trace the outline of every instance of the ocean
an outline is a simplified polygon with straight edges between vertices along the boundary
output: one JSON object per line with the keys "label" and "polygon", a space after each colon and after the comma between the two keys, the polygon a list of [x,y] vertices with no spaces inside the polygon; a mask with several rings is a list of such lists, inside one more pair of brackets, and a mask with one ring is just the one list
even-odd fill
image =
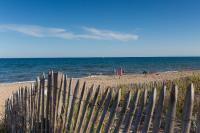
{"label": "ocean", "polygon": [[10,59],[4,58],[0,59],[0,83],[8,83],[13,82],[30,81],[35,80],[36,76],[39,76],[43,72],[47,73],[49,70],[60,71],[64,72],[68,77],[72,77],[76,78],[88,76],[93,75],[113,75],[115,69],[122,67],[126,74],[142,73],[143,71],[147,71],[152,73],[155,72],[176,71],[189,70],[195,70],[200,69],[200,57],[120,57],[118,58],[8,58]]}

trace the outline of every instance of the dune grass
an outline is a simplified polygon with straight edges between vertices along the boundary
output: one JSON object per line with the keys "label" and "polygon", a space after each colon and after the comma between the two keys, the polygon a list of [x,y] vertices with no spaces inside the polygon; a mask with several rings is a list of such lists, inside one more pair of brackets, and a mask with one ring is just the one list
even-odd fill
{"label": "dune grass", "polygon": [[5,133],[6,132],[5,121],[3,117],[0,121],[0,133]]}
{"label": "dune grass", "polygon": [[[135,93],[137,89],[141,89],[141,90],[145,88],[149,89],[149,93],[155,86],[157,89],[157,99],[159,96],[160,91],[163,86],[163,82],[165,84],[167,88],[167,92],[165,101],[164,105],[163,116],[165,116],[166,115],[169,97],[170,90],[173,84],[176,84],[178,87],[178,93],[177,110],[176,115],[177,120],[181,121],[182,117],[183,108],[184,102],[185,97],[187,88],[191,83],[193,83],[195,88],[195,99],[193,112],[194,120],[195,118],[197,113],[198,101],[199,101],[198,98],[200,99],[200,75],[195,75],[187,77],[173,80],[169,80],[161,82],[152,82],[137,84],[133,84],[121,85],[116,87],[110,88],[115,90],[116,93],[118,88],[120,88],[122,93],[120,104],[120,106],[122,106],[126,103],[124,102],[126,94],[130,91],[131,91],[133,95]],[[1,120],[0,123],[0,132],[6,132],[6,130],[4,120]],[[74,110],[74,114],[77,114],[77,107],[75,106]],[[111,108],[113,101],[113,99],[112,99],[109,109]],[[88,112],[90,111],[87,111],[86,114],[86,119],[88,116]],[[102,112],[102,111],[101,109],[99,112],[99,116]],[[88,109],[91,109],[91,107],[89,104]],[[72,123],[74,124],[74,119],[72,119]],[[105,120],[107,123],[107,118],[109,117],[106,117]],[[163,124],[164,126],[164,123],[161,123],[161,128]],[[99,99],[98,102],[99,102],[101,98],[97,98]],[[119,112],[117,112],[117,115],[119,115]],[[94,131],[96,128],[96,123],[95,126]],[[104,124],[102,128],[103,130],[104,128]],[[193,126],[193,128],[195,124],[194,122]],[[83,125],[85,124],[83,121]],[[93,110],[96,111],[96,109]]]}
{"label": "dune grass", "polygon": [[[192,128],[195,128],[196,124],[197,124],[196,121],[200,99],[200,75],[192,75],[194,76],[190,76],[183,78],[173,80],[169,80],[161,82],[151,82],[147,83],[137,84],[121,85],[115,88],[121,88],[122,90],[122,97],[121,102],[123,105],[123,100],[125,99],[125,95],[128,91],[132,91],[134,93],[137,89],[141,89],[142,91],[145,87],[146,88],[151,92],[153,88],[156,88],[158,93],[157,94],[157,100],[159,97],[160,91],[163,86],[163,83],[166,87],[166,93],[163,111],[163,116],[166,116],[166,114],[168,106],[169,97],[171,88],[174,84],[178,86],[178,98],[176,108],[176,121],[180,123],[182,120],[183,114],[183,110],[184,102],[186,94],[187,88],[191,85],[189,84],[193,83],[195,90],[194,104],[193,113],[192,124]],[[161,126],[165,124],[163,123],[161,123]],[[148,103],[148,98],[147,101]],[[165,119],[164,117],[163,119]]]}

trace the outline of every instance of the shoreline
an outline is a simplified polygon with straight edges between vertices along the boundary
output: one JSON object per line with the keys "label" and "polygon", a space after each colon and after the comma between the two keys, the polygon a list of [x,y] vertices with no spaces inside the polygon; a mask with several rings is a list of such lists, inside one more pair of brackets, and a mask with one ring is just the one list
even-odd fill
{"label": "shoreline", "polygon": [[[174,70],[164,71],[148,72],[147,75],[150,74],[154,74],[165,73],[169,73],[184,72],[199,71],[200,73],[200,69],[197,70],[193,69],[195,70],[191,69],[187,69],[185,70]],[[105,76],[109,76],[113,77],[114,76],[118,76],[114,74],[94,74],[92,75],[85,76],[75,77],[70,77],[68,78],[77,79],[82,79],[89,78]],[[36,81],[34,80],[26,80],[24,81],[12,81],[4,82],[0,82],[0,85],[5,84],[15,84],[26,83],[30,83],[28,82],[32,83]],[[139,75],[146,75],[142,73],[126,73],[122,76],[126,76]]]}
{"label": "shoreline", "polygon": [[[122,76],[121,77],[121,78],[128,77],[138,77],[136,76],[142,77],[146,76],[146,77],[154,75],[172,74],[181,73],[186,74],[186,77],[188,73],[190,75],[192,73],[199,73],[200,75],[200,70],[185,70],[177,71],[179,70],[174,70],[172,71],[168,71],[154,72],[145,74],[139,73],[129,73],[125,74]],[[112,74],[113,75],[105,75],[107,74],[103,75],[104,74],[100,75],[94,75],[79,77],[73,78],[72,76],[72,79],[75,80],[84,80],[91,79],[95,78],[93,79],[99,78],[97,79],[108,78],[113,78],[120,77],[120,76]],[[30,81],[26,80],[28,81],[21,81],[7,82],[3,82],[1,83],[0,81],[0,88],[3,85],[10,85],[23,84],[21,85],[31,84],[35,82],[35,80],[28,80]],[[71,77],[69,78],[67,79],[71,79]]]}
{"label": "shoreline", "polygon": [[[102,88],[107,87],[116,87],[120,85],[129,85],[135,83],[146,83],[154,81],[159,81],[172,80],[187,77],[196,75],[200,75],[200,70],[194,70],[192,71],[176,71],[160,72],[148,74],[130,74],[124,75],[119,78],[119,76],[113,75],[96,75],[91,77],[91,76],[80,78],[72,78],[74,79],[72,82],[72,87],[74,87],[77,80],[80,80],[80,84],[83,84],[83,82],[86,82],[86,86],[90,87],[90,86],[94,84],[96,88],[100,84]],[[11,94],[19,89],[19,87],[23,87],[28,86],[26,87],[31,87],[32,83],[34,83],[34,81],[23,81],[25,82],[20,82],[4,83],[0,83],[0,116],[2,116],[4,111],[4,107],[5,101],[7,98],[11,96]]]}

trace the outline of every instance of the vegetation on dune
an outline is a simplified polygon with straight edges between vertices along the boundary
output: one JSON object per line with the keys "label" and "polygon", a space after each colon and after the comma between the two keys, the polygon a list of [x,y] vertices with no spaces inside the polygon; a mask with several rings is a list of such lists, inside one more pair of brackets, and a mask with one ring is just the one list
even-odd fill
{"label": "vegetation on dune", "polygon": [[[115,97],[118,91],[118,89],[121,89],[121,96],[119,106],[120,107],[116,112],[116,116],[120,117],[122,110],[121,106],[123,108],[126,103],[127,95],[130,90],[132,95],[131,98],[132,101],[133,97],[138,89],[142,91],[147,88],[148,92],[147,102],[148,104],[149,97],[154,87],[155,88],[157,89],[157,98],[156,102],[157,102],[160,94],[161,89],[165,84],[166,88],[166,92],[164,104],[163,113],[161,123],[161,129],[164,129],[165,126],[166,114],[168,107],[168,103],[169,99],[170,91],[173,85],[177,85],[178,87],[178,98],[176,112],[176,121],[178,125],[177,126],[181,123],[183,111],[184,102],[187,89],[190,85],[192,83],[194,84],[195,92],[195,99],[193,113],[192,126],[192,130],[194,129],[195,130],[196,123],[195,122],[198,106],[198,97],[200,100],[200,74],[195,76],[195,74],[192,76],[186,77],[179,79],[163,81],[147,82],[149,83],[134,84],[122,85],[115,87],[109,87],[109,89],[115,90],[111,93],[112,97],[111,102],[109,102],[109,106],[108,111],[105,115],[104,121],[101,128],[101,131],[103,131],[108,123],[111,110],[116,101]],[[94,111],[94,115],[101,116],[102,116],[104,110],[106,106],[105,102],[107,98],[104,91],[101,92],[103,92],[100,97],[100,95],[98,95],[97,101],[97,105],[93,105],[89,99],[88,98],[88,102],[86,99],[82,100],[86,102],[87,103],[82,103],[82,109],[80,109],[81,103],[80,99],[79,98],[75,99],[73,111],[73,116],[71,121],[70,130],[71,130],[75,129],[76,125],[80,123],[80,118],[78,118],[78,113],[80,113],[82,118],[83,112],[85,118],[82,122],[83,127],[85,127],[90,116],[90,112],[94,106],[93,110]],[[91,129],[94,131],[98,130],[98,127],[100,118],[98,116],[96,121],[94,121],[94,127]],[[4,120],[1,124],[0,122],[0,132],[5,132]],[[142,113],[142,123],[143,123],[145,116],[146,107],[145,105],[144,110]],[[113,124],[113,125],[117,125],[116,121],[114,119]],[[143,93],[140,93],[140,100],[141,98],[141,94]],[[66,100],[67,102],[68,100],[68,96]],[[141,101],[139,100],[139,104]],[[125,121],[127,121],[126,118]]]}
{"label": "vegetation on dune", "polygon": [[[115,87],[109,87],[109,89],[113,89],[114,91],[114,95],[116,94],[118,89],[121,89],[121,95],[120,104],[119,102],[120,107],[123,107],[125,103],[125,100],[129,91],[131,91],[132,95],[132,99],[137,89],[141,89],[139,90],[143,91],[145,87],[145,89],[148,89],[148,93],[147,104],[150,95],[154,87],[155,88],[157,89],[157,98],[156,102],[157,102],[159,97],[161,88],[163,88],[163,85],[167,86],[166,87],[166,94],[164,104],[162,119],[161,124],[161,128],[164,129],[165,125],[165,118],[167,111],[169,99],[170,91],[173,85],[177,85],[178,87],[178,98],[176,110],[176,119],[177,125],[178,127],[181,123],[183,115],[182,116],[183,110],[184,102],[187,89],[190,85],[192,83],[194,84],[195,92],[195,99],[193,111],[192,128],[192,130],[195,130],[196,125],[196,121],[195,121],[197,113],[198,101],[197,97],[198,98],[200,98],[200,75],[195,75],[187,77],[186,77],[174,80],[169,80],[161,82],[162,81],[148,82],[149,83],[133,84],[122,85]],[[105,117],[104,123],[102,127],[102,129],[103,131],[105,127],[104,127],[108,121],[108,117],[109,116]],[[114,101],[114,99],[112,99],[110,104],[109,107],[109,113]],[[142,121],[144,121],[146,106],[145,107],[143,112]],[[120,116],[120,111],[119,109],[116,113],[117,116]],[[103,108],[98,112],[101,114],[102,114]],[[95,127],[94,130],[96,130],[97,126],[95,123]],[[90,104],[88,108],[91,108]],[[99,102],[101,98],[100,97],[98,102]],[[114,126],[116,124],[115,122]]]}
{"label": "vegetation on dune", "polygon": [[0,133],[5,133],[6,131],[5,122],[3,117],[0,121]]}
{"label": "vegetation on dune", "polygon": [[[158,81],[146,83],[137,84],[121,85],[115,88],[121,88],[123,93],[122,94],[121,104],[123,104],[123,102],[128,91],[135,93],[136,90],[139,89],[143,91],[144,89],[145,88],[149,90],[148,97],[153,88],[156,88],[158,93],[157,94],[157,100],[155,101],[158,101],[159,96],[161,88],[163,88],[163,85],[167,86],[166,87],[166,93],[163,111],[163,117],[167,115],[166,114],[168,106],[170,91],[173,85],[177,85],[178,89],[178,96],[176,108],[176,121],[180,123],[182,120],[183,115],[183,110],[184,102],[186,94],[187,88],[190,87],[191,83],[193,83],[195,90],[194,94],[195,94],[193,113],[192,126],[194,127],[196,126],[196,122],[195,121],[197,116],[199,101],[200,103],[200,75],[195,75],[195,74],[192,76],[190,76],[178,79],[172,80],[162,81]],[[164,120],[161,124],[161,128],[163,124],[164,126]],[[148,98],[147,101],[148,103]],[[164,117],[163,119],[165,119]]]}

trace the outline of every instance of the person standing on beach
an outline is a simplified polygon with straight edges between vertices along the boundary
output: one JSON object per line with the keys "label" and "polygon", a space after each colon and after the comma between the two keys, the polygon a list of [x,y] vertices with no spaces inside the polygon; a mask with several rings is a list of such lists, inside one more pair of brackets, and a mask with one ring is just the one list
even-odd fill
{"label": "person standing on beach", "polygon": [[122,76],[123,74],[123,69],[121,67],[119,70],[119,76]]}
{"label": "person standing on beach", "polygon": [[124,69],[121,68],[117,69],[116,75],[119,75],[119,80],[120,78],[123,74],[123,70]]}

